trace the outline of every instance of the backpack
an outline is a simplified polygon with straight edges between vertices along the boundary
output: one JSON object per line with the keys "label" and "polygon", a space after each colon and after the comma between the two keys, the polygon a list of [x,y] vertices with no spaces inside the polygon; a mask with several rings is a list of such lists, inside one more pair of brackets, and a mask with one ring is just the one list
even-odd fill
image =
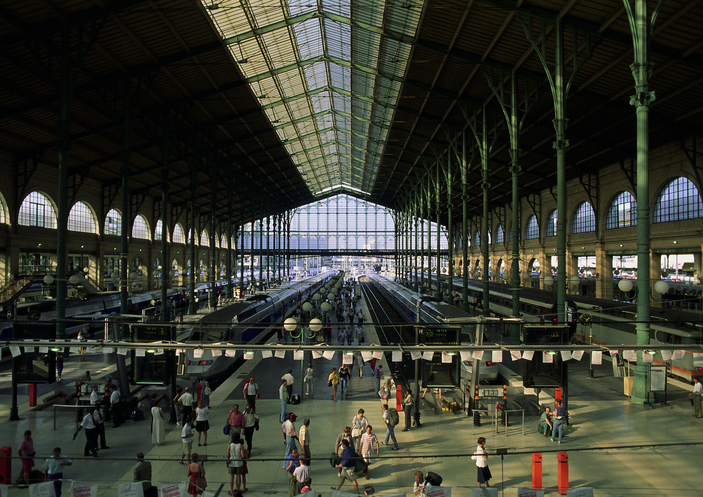
{"label": "backpack", "polygon": [[145,417],[143,413],[140,409],[134,409],[131,414],[130,418],[134,421],[141,421],[145,419]]}
{"label": "backpack", "polygon": [[428,472],[425,478],[425,482],[428,483],[433,486],[440,486],[443,480],[441,476],[436,473],[432,472]]}
{"label": "backpack", "polygon": [[247,392],[249,384],[250,381],[248,379],[244,382],[243,387],[243,392],[244,396],[246,396],[248,392]]}
{"label": "backpack", "polygon": [[397,410],[394,408],[390,408],[388,409],[389,419],[389,425],[394,427],[395,426],[399,424],[399,416]]}

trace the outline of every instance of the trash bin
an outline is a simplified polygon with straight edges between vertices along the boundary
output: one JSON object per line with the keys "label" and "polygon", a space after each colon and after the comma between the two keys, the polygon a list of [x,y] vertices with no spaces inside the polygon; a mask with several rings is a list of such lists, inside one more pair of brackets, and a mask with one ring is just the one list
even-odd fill
{"label": "trash bin", "polygon": [[12,485],[12,473],[11,469],[12,455],[12,450],[10,446],[4,446],[0,448],[0,484],[7,485]]}

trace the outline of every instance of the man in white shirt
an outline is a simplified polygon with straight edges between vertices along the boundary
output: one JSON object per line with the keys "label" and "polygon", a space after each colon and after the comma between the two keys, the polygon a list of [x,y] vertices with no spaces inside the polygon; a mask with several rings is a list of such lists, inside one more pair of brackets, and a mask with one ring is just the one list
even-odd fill
{"label": "man in white shirt", "polygon": [[253,441],[253,435],[256,426],[256,422],[259,421],[259,417],[254,413],[250,405],[247,405],[243,414],[244,416],[244,439],[245,437],[248,452],[251,453]]}
{"label": "man in white shirt", "polygon": [[100,441],[100,449],[107,449],[111,448],[106,444],[105,430],[104,417],[102,407],[97,403],[93,412],[93,418],[96,429],[96,445],[98,437]]}
{"label": "man in white shirt", "polygon": [[183,450],[181,458],[179,462],[181,465],[185,465],[184,460],[186,457],[189,462],[191,457],[193,438],[192,427],[194,421],[192,417],[187,417],[189,418],[184,418],[184,422],[181,435],[183,446]]}
{"label": "man in white shirt", "polygon": [[302,487],[305,480],[311,476],[310,464],[310,460],[307,458],[300,458],[300,465],[294,470],[293,475],[297,483],[297,492],[299,492]]}
{"label": "man in white shirt", "polygon": [[98,393],[98,389],[99,389],[98,385],[93,385],[92,390],[90,396],[90,404],[93,405],[97,405],[100,401],[100,394]]}
{"label": "man in white shirt", "polygon": [[289,370],[288,372],[281,377],[281,379],[286,381],[287,397],[287,403],[290,403],[293,390],[293,388],[294,378],[292,374],[292,370]]}
{"label": "man in white shirt", "polygon": [[110,397],[110,402],[109,411],[112,417],[113,423],[113,427],[117,427],[121,425],[123,421],[120,402],[120,396],[118,391],[116,385],[111,385],[110,388],[111,392]]}
{"label": "man in white shirt", "polygon": [[256,412],[255,403],[259,396],[259,392],[258,385],[255,381],[255,377],[251,377],[246,387],[245,396],[247,401],[247,405],[252,407],[250,408],[254,414]]}
{"label": "man in white shirt", "polygon": [[182,417],[185,424],[185,420],[189,417],[192,417],[195,405],[195,401],[193,396],[190,391],[190,387],[185,387],[184,392],[179,399],[182,405]]}
{"label": "man in white shirt", "polygon": [[93,457],[98,457],[97,446],[97,432],[94,421],[93,416],[94,407],[89,407],[88,412],[84,417],[78,429],[74,434],[73,438],[75,439],[81,429],[84,429],[86,434],[86,443],[84,449],[84,456],[88,456],[92,454]]}

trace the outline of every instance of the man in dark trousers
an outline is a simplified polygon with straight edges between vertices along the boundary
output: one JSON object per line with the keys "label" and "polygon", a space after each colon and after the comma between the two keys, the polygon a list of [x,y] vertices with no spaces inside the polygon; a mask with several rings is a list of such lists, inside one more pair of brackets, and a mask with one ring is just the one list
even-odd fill
{"label": "man in dark trousers", "polygon": [[152,469],[150,462],[144,461],[144,453],[138,452],[136,456],[138,462],[133,471],[133,482],[142,482],[144,497],[157,497],[157,488],[151,484]]}
{"label": "man in dark trousers", "polygon": [[85,430],[86,438],[86,444],[84,450],[84,456],[92,455],[94,457],[98,457],[97,447],[98,435],[93,416],[95,408],[94,406],[90,406],[87,413],[84,417],[78,429],[74,434],[73,438],[74,440],[82,428]]}

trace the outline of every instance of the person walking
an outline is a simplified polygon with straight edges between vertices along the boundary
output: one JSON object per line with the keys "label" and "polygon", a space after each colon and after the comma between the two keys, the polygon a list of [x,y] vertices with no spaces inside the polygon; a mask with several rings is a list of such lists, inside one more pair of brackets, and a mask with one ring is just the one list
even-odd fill
{"label": "person walking", "polygon": [[254,432],[257,428],[257,423],[259,422],[259,418],[253,411],[251,405],[247,405],[243,414],[244,416],[244,428],[243,428],[247,451],[250,455],[253,448],[253,436]]}
{"label": "person walking", "polygon": [[155,392],[151,397],[154,404],[151,408],[152,426],[152,443],[158,445],[164,443],[165,439],[165,424],[163,411],[158,403],[158,397]]}
{"label": "person walking", "polygon": [[354,488],[354,492],[358,494],[359,490],[354,471],[356,464],[354,458],[354,450],[347,439],[343,439],[341,443],[342,447],[341,458],[340,463],[335,466],[339,469],[340,481],[336,487],[331,487],[332,490],[339,490],[346,479],[350,480]]}
{"label": "person walking", "polygon": [[[56,363],[57,381],[61,381],[62,372],[64,367],[64,359],[62,355],[63,354],[57,353],[56,358]],[[60,491],[59,489],[59,493],[56,497],[60,497]]]}
{"label": "person walking", "polygon": [[699,377],[694,377],[694,384],[693,391],[688,395],[692,397],[692,403],[694,407],[694,415],[697,419],[703,417],[703,414],[701,404],[701,397],[703,389],[703,384],[701,384]]}
{"label": "person walking", "polygon": [[332,399],[335,403],[337,401],[336,396],[337,391],[340,380],[340,377],[336,369],[337,368],[332,368],[332,371],[328,377],[327,385],[332,387]]}
{"label": "person walking", "polygon": [[406,431],[410,430],[411,426],[411,422],[412,410],[414,402],[412,395],[411,389],[406,389],[406,393],[402,403],[403,406],[405,425],[401,431]]}
{"label": "person walking", "polygon": [[[384,445],[388,445],[389,438],[393,441],[393,445],[392,450],[397,450],[399,449],[397,441],[394,433],[394,429],[397,423],[398,417],[397,411],[393,408],[389,408],[387,404],[383,404],[383,417],[387,430]],[[392,414],[391,409],[396,412],[394,417]]]}
{"label": "person walking", "polygon": [[173,399],[174,411],[175,409],[176,423],[177,425],[181,425],[184,421],[182,415],[182,404],[180,398],[183,393],[183,388],[177,385],[176,389],[176,393]]}
{"label": "person walking", "polygon": [[287,458],[295,448],[297,450],[296,440],[298,440],[294,423],[298,417],[294,413],[290,413],[288,419],[284,422],[282,426],[282,430],[284,434],[286,443],[286,450],[285,457]]}
{"label": "person walking", "polygon": [[29,475],[34,465],[35,450],[33,445],[33,441],[30,430],[26,430],[23,435],[23,438],[18,446],[17,453],[21,460],[22,467],[19,480],[24,480],[25,484],[29,485],[30,476]]}
{"label": "person walking", "polygon": [[304,382],[306,386],[306,396],[313,395],[313,375],[314,371],[310,363],[305,371]]}
{"label": "person walking", "polygon": [[239,435],[235,435],[232,442],[228,445],[226,453],[226,458],[230,479],[230,488],[229,495],[234,495],[235,486],[237,491],[247,491],[246,485],[241,489],[241,480],[244,473],[244,461],[247,457],[247,452],[242,443]]}
{"label": "person walking", "polygon": [[186,420],[184,419],[191,417],[194,413],[195,404],[195,400],[190,390],[190,387],[185,387],[183,392],[179,399],[181,403],[182,407],[181,411],[182,419]]}
{"label": "person walking", "polygon": [[342,394],[346,396],[348,389],[348,381],[350,377],[350,373],[348,369],[345,364],[341,364],[338,370],[340,381],[340,390]]}
{"label": "person walking", "polygon": [[93,416],[93,412],[95,408],[91,406],[88,410],[77,430],[73,436],[74,441],[81,429],[85,429],[86,439],[86,443],[84,449],[84,456],[88,456],[92,454],[93,457],[98,457],[97,446],[97,442],[98,438]]}
{"label": "person walking", "polygon": [[282,376],[281,379],[286,381],[287,403],[290,403],[293,391],[294,378],[292,372],[292,370],[290,370]]}
{"label": "person walking", "polygon": [[181,436],[183,448],[181,458],[178,464],[185,465],[184,459],[190,461],[191,457],[193,440],[193,433],[192,428],[194,420],[193,416],[183,420],[183,427],[181,431]]}
{"label": "person walking", "polygon": [[369,468],[371,460],[371,454],[374,443],[376,447],[376,455],[380,455],[380,448],[378,438],[372,431],[372,426],[369,424],[366,428],[366,432],[361,436],[360,443],[360,448],[359,452],[363,459],[365,464],[366,479],[370,479],[369,472]]}
{"label": "person walking", "polygon": [[200,459],[197,453],[192,453],[192,462],[188,465],[187,474],[189,478],[189,484],[187,492],[194,496],[202,494],[206,486],[205,479],[205,471],[203,465],[197,461]]}
{"label": "person walking", "polygon": [[477,477],[478,487],[481,487],[481,483],[485,483],[486,487],[490,487],[489,481],[492,476],[487,461],[488,456],[485,447],[486,441],[485,437],[479,437],[477,441],[478,445],[472,458],[476,463],[477,469]]}
{"label": "person walking", "polygon": [[201,398],[196,409],[196,426],[197,438],[198,446],[201,446],[201,434],[204,433],[203,438],[203,444],[207,447],[207,433],[209,429],[209,423],[208,419],[209,407],[207,407],[205,400]]}
{"label": "person walking", "polygon": [[[353,439],[351,435],[352,428],[348,426],[344,428],[343,432],[338,435],[336,439],[333,451],[337,456],[337,457],[341,457],[342,451],[343,451],[342,440],[346,440],[349,442],[349,446],[353,447]],[[342,477],[341,468],[338,472],[338,477]]]}
{"label": "person walking", "polygon": [[566,422],[566,411],[562,404],[561,398],[555,401],[556,406],[556,410],[553,423],[553,430],[551,438],[551,441],[555,441],[555,437],[559,436],[558,437],[558,443],[562,443],[562,439],[564,431],[564,425]]}
{"label": "person walking", "polygon": [[235,434],[241,435],[244,425],[245,420],[244,416],[240,410],[239,412],[239,405],[234,403],[232,410],[230,410],[227,416],[227,422],[230,427],[230,443],[231,443]]}
{"label": "person walking", "polygon": [[206,407],[209,407],[209,399],[211,394],[211,390],[209,384],[206,380],[204,376],[200,375],[199,382],[201,393],[200,400],[204,401]]}
{"label": "person walking", "polygon": [[378,364],[373,371],[373,373],[375,384],[374,397],[379,397],[379,393],[381,386],[381,379],[383,375],[382,369],[382,365]]}
{"label": "person walking", "polygon": [[298,438],[300,443],[301,449],[300,454],[302,458],[311,458],[310,447],[310,433],[309,431],[310,419],[305,417],[303,425],[300,429]]}
{"label": "person walking", "polygon": [[72,461],[64,456],[61,455],[61,448],[57,447],[52,450],[52,457],[47,459],[45,462],[44,467],[46,481],[54,481],[55,497],[61,497],[63,474],[63,467],[72,465]]}
{"label": "person walking", "polygon": [[248,406],[251,406],[251,410],[254,414],[256,411],[256,401],[259,397],[259,388],[256,382],[254,377],[252,376],[246,384],[243,393],[246,400]]}
{"label": "person walking", "polygon": [[351,422],[352,428],[353,447],[355,451],[359,452],[360,448],[359,449],[360,440],[361,436],[365,433],[366,429],[369,424],[368,419],[365,417],[363,408],[359,408],[357,415],[355,415]]}

